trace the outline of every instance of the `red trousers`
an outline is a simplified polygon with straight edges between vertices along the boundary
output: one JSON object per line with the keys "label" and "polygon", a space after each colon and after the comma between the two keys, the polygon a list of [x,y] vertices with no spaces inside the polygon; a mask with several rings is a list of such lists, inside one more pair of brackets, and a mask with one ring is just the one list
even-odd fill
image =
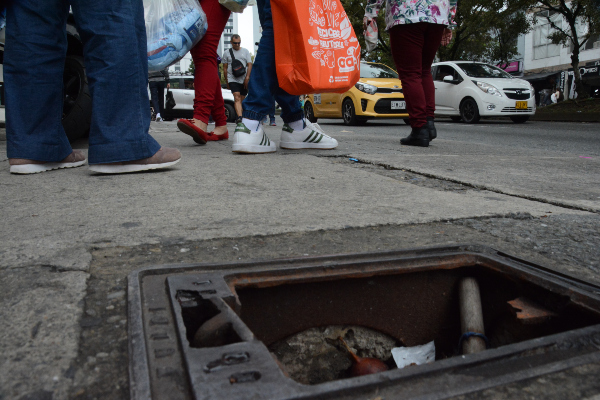
{"label": "red trousers", "polygon": [[211,113],[217,126],[223,126],[227,123],[224,111],[224,103],[222,95],[220,78],[218,72],[217,55],[217,49],[220,38],[230,15],[230,11],[226,8],[219,4],[218,0],[200,0],[200,4],[206,14],[208,25],[208,30],[201,40],[190,52],[195,66],[194,83],[195,92],[194,105],[194,118],[202,121],[208,123]]}
{"label": "red trousers", "polygon": [[392,53],[402,85],[411,127],[419,128],[426,124],[426,117],[434,117],[435,105],[435,89],[431,72],[431,64],[440,45],[445,25],[434,24],[422,22],[420,23],[396,25],[390,29],[390,41]]}

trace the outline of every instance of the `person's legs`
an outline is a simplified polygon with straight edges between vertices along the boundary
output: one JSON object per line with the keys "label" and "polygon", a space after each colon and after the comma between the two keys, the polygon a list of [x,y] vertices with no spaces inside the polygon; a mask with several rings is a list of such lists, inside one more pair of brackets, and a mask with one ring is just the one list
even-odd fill
{"label": "person's legs", "polygon": [[437,24],[427,24],[427,28],[425,32],[422,54],[421,80],[426,103],[426,116],[433,119],[435,110],[435,88],[432,75],[431,74],[431,66],[434,60],[436,54],[440,46],[442,36],[446,26]]}
{"label": "person's legs", "polygon": [[150,123],[147,88],[148,71],[146,39],[143,4],[141,0],[71,0],[71,4],[80,36],[84,44],[84,57],[93,106],[89,145],[89,164],[121,162],[151,158],[161,147],[148,133]]}
{"label": "person's legs", "polygon": [[422,81],[423,67],[423,50],[425,39],[426,23],[396,25],[390,31],[390,42],[393,56],[402,85],[411,127],[416,128],[423,127],[426,123],[426,99]]}
{"label": "person's legs", "polygon": [[255,121],[262,121],[271,111],[275,99],[282,109],[281,118],[287,123],[301,120],[303,115],[298,96],[290,94],[279,88],[276,72],[273,23],[270,0],[258,0],[257,3],[260,21],[263,30],[248,86],[249,96],[243,101],[243,117]]}
{"label": "person's legs", "polygon": [[11,1],[7,8],[7,21],[4,60],[4,76],[6,103],[6,119],[7,155],[9,159],[13,158],[51,162],[60,162],[73,152],[62,126],[63,86],[63,74],[67,44],[66,23],[69,7],[68,2],[63,0],[33,1]]}
{"label": "person's legs", "polygon": [[[242,116],[243,111],[242,106],[242,96],[240,92],[238,91],[232,91],[232,93],[234,97],[234,107],[238,118]],[[231,88],[231,83],[230,86]]]}
{"label": "person's legs", "polygon": [[157,82],[157,93],[159,109],[159,112],[162,116],[164,113],[164,96],[165,96],[164,92],[165,88],[165,84],[164,80],[162,81]]}
{"label": "person's legs", "polygon": [[[201,0],[200,3],[206,15],[209,22],[207,31],[199,43],[190,51],[195,65],[195,73],[194,86],[195,90],[194,109],[194,118],[207,124],[212,110],[219,106],[224,109],[224,104],[220,90],[220,80],[218,75],[217,52],[219,41],[230,14],[229,10],[221,5],[217,0]],[[214,89],[217,85],[219,86],[218,94]]]}
{"label": "person's legs", "polygon": [[149,83],[150,93],[150,97],[153,108],[156,115],[162,114],[162,110],[161,110],[158,98],[158,82],[154,81],[150,81]]}

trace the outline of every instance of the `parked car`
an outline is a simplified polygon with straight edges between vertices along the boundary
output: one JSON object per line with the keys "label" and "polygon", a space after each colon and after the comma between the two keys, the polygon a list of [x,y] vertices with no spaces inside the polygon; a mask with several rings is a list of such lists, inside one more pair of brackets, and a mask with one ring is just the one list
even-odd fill
{"label": "parked car", "polygon": [[320,118],[343,118],[345,125],[354,125],[366,123],[367,120],[375,118],[408,118],[401,82],[398,78],[398,74],[391,68],[383,64],[367,62],[360,62],[360,80],[348,91],[344,93],[325,93],[309,95],[305,101],[304,108],[305,116],[312,122],[316,122]]}
{"label": "parked car", "polygon": [[[193,118],[193,102],[195,94],[193,83],[194,79],[193,75],[179,74],[181,75],[170,74],[169,84],[176,104],[175,108],[168,110],[166,108],[161,116],[166,120],[170,120],[178,118]],[[234,106],[234,99],[233,95],[229,89],[222,88],[222,93],[225,104],[225,113],[228,122],[235,122],[236,118],[236,114]],[[166,89],[165,91],[165,105],[166,103]]]}
{"label": "parked car", "polygon": [[481,117],[509,117],[514,123],[524,123],[536,112],[535,91],[528,81],[516,78],[497,67],[485,63],[461,61],[441,62],[432,65],[432,72],[435,87],[436,115],[441,116],[448,116],[455,121],[463,121],[467,123],[477,123]]}
{"label": "parked car", "polygon": [[[67,44],[68,42],[63,79],[63,114],[62,123],[69,140],[73,141],[86,136],[89,132],[91,121],[92,106],[83,59],[83,46],[80,38],[77,32],[72,14],[70,14],[67,21]],[[3,63],[5,28],[0,31],[0,63]],[[4,81],[3,76],[0,76],[1,89],[2,91],[0,99],[4,108]]]}

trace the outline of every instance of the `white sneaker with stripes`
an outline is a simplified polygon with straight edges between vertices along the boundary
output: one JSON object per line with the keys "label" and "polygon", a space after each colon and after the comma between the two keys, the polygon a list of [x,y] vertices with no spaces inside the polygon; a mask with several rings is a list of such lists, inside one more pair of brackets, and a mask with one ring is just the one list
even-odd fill
{"label": "white sneaker with stripes", "polygon": [[280,147],[284,149],[335,149],[338,145],[337,140],[327,135],[315,124],[311,124],[306,121],[306,127],[300,131],[295,131],[288,125],[284,123],[281,136]]}
{"label": "white sneaker with stripes", "polygon": [[268,138],[260,124],[258,131],[252,131],[241,122],[237,124],[233,137],[232,151],[239,153],[247,153],[254,154],[275,152],[277,149],[275,143]]}

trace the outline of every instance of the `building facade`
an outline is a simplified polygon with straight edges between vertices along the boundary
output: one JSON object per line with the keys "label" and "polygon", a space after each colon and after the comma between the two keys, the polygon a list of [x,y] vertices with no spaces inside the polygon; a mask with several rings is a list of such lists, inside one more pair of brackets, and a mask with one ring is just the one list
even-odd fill
{"label": "building facade", "polygon": [[[542,10],[538,15],[536,25],[528,34],[522,36],[522,48],[518,48],[523,57],[518,61],[522,64],[523,78],[531,82],[538,94],[538,102],[540,92],[561,90],[566,98],[573,98],[577,96],[574,86],[574,76],[571,64],[571,57],[573,50],[573,45],[566,46],[554,44],[548,38],[555,30],[548,20],[548,16],[556,26],[562,27],[566,22],[560,14]],[[600,98],[600,37],[596,35],[591,37],[580,51],[579,58],[579,69],[584,83],[592,96]],[[583,35],[587,33],[587,27],[581,26],[578,34]]]}

